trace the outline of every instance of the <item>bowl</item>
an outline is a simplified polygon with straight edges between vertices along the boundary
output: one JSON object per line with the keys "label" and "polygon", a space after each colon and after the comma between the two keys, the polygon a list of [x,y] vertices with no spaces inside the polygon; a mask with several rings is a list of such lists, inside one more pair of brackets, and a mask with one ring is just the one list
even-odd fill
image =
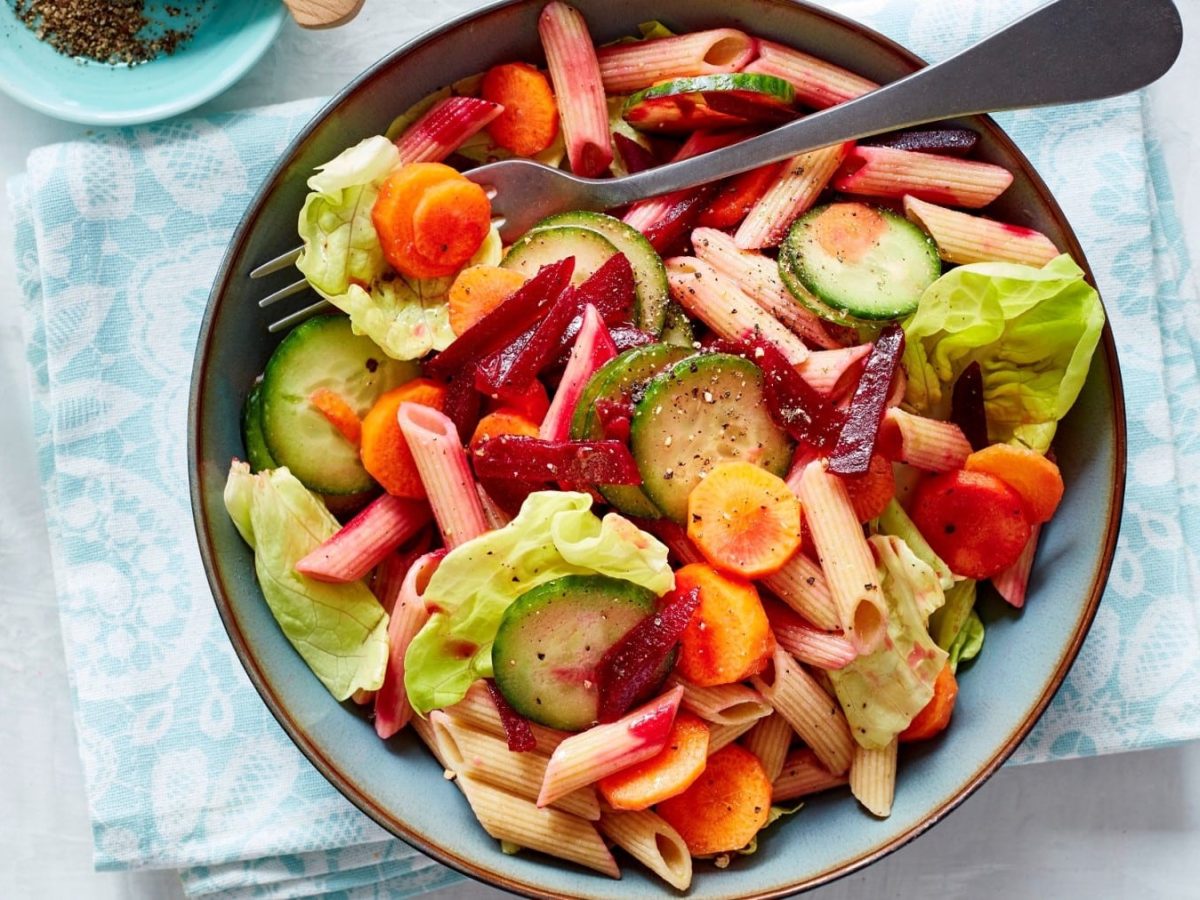
{"label": "bowl", "polygon": [[[374,65],[330,102],[299,135],[267,179],[233,238],[212,293],[198,344],[191,394],[189,465],[197,534],[214,597],[237,653],[267,706],[306,756],[345,796],[390,832],[448,865],[501,888],[532,896],[623,898],[661,896],[670,892],[637,865],[625,865],[620,882],[534,854],[504,855],[476,823],[464,799],[411,734],[381,741],[360,709],[334,701],[282,636],[256,586],[251,555],[226,515],[220,496],[231,458],[242,453],[238,414],[244,397],[278,340],[266,332],[277,310],[261,310],[254,300],[296,276],[279,272],[269,284],[248,281],[249,270],[295,245],[295,223],[312,169],[363,137],[383,132],[396,114],[433,89],[502,61],[539,58],[535,20],[545,0],[509,0],[472,13],[421,36]],[[772,827],[752,857],[739,859],[725,871],[698,864],[692,897],[774,897],[813,887],[876,861],[940,821],[1003,763],[1033,726],[1067,673],[1095,614],[1115,548],[1124,488],[1126,423],[1113,335],[1107,327],[1079,401],[1060,429],[1057,450],[1068,489],[1059,514],[1044,531],[1025,609],[1019,613],[996,600],[982,602],[988,646],[962,678],[954,725],[937,741],[904,748],[891,818],[876,821],[842,791],[810,799],[802,813]],[[651,15],[682,31],[729,24],[807,50],[879,81],[890,81],[923,65],[917,57],[877,33],[816,7],[778,0],[577,0],[599,43],[629,33]],[[1000,217],[1042,230],[1086,268],[1083,252],[1062,213],[1037,173],[993,121],[981,117],[962,121],[981,133],[980,157],[1009,166],[1017,177],[998,205]]]}
{"label": "bowl", "polygon": [[194,36],[173,54],[159,57],[138,65],[114,65],[68,57],[54,50],[17,19],[11,2],[0,4],[0,89],[22,104],[52,117],[85,124],[115,126],[156,121],[190,110],[224,91],[254,65],[272,43],[288,13],[280,0],[240,0],[236,3],[209,2],[182,17],[166,20],[179,29],[181,23],[195,26]]}

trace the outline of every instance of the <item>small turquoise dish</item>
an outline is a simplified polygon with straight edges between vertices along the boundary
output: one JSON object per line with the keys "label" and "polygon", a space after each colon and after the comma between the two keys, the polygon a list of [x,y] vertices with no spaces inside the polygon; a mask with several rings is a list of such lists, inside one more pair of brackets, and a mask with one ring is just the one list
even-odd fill
{"label": "small turquoise dish", "polygon": [[228,88],[253,66],[272,43],[288,13],[281,0],[239,0],[235,3],[210,0],[179,21],[195,26],[194,35],[174,53],[135,66],[106,64],[64,56],[39,38],[16,17],[11,0],[0,3],[0,90],[23,105],[53,117],[89,125],[118,126],[156,121],[193,109]]}

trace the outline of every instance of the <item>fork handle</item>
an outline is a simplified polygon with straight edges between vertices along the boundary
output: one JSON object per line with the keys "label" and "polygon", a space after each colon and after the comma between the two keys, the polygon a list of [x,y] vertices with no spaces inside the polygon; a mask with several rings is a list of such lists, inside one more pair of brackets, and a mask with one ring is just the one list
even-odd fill
{"label": "fork handle", "polygon": [[694,158],[603,183],[613,206],[702,184],[824,146],[945,119],[997,111],[1097,100],[1140,89],[1161,77],[1172,66],[1182,47],[1182,23],[1172,0],[1053,0],[958,54],[853,100],[801,119],[741,143]]}

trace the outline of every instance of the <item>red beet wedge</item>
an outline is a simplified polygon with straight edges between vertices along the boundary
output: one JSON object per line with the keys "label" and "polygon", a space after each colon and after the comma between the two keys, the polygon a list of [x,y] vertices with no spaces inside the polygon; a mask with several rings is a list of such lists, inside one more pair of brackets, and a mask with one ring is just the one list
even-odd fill
{"label": "red beet wedge", "polygon": [[886,409],[886,403],[904,347],[904,332],[898,324],[891,323],[881,332],[868,358],[851,402],[847,417],[830,458],[829,470],[839,475],[861,475],[869,470],[881,419]]}

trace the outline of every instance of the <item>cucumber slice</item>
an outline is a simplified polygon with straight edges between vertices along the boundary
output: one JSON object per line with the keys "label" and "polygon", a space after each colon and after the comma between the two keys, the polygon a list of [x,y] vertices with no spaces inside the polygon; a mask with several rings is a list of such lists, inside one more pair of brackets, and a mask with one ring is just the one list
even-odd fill
{"label": "cucumber slice", "polygon": [[[892,211],[856,202],[837,202],[816,208],[794,222],[780,249],[780,274],[800,301],[813,308],[813,300],[842,318],[831,319],[846,324],[845,316],[864,322],[896,321],[914,312],[923,293],[942,273],[936,243],[919,227]],[[796,292],[795,285],[802,286],[811,297]],[[830,319],[819,309],[813,311]]]}
{"label": "cucumber slice", "polygon": [[675,301],[671,301],[666,308],[664,327],[661,336],[664,343],[690,348],[694,347],[695,336],[692,324],[684,309]]}
{"label": "cucumber slice", "polygon": [[[565,731],[579,731],[596,724],[598,697],[595,670],[604,653],[656,608],[656,594],[633,583],[600,575],[570,575],[551,581],[523,593],[504,613],[492,647],[493,672],[498,688],[514,709],[532,721]],[[664,679],[669,668],[667,664],[662,672]]]}
{"label": "cucumber slice", "polygon": [[267,448],[262,426],[261,381],[253,386],[244,403],[242,417],[242,430],[247,459],[252,471],[257,472],[276,468],[277,464]]}
{"label": "cucumber slice", "polygon": [[627,257],[633,269],[637,301],[635,324],[642,330],[658,336],[664,326],[664,316],[669,300],[667,275],[661,258],[650,243],[638,230],[616,218],[602,213],[583,211],[569,211],[548,217],[534,226],[533,232],[566,226],[583,228],[602,235]]}
{"label": "cucumber slice", "polygon": [[[577,440],[598,440],[604,437],[603,428],[596,412],[596,403],[604,399],[617,400],[635,391],[638,386],[680,360],[693,354],[693,349],[666,344],[651,344],[626,351],[603,366],[588,383],[578,405],[572,422],[571,437]],[[639,487],[630,485],[598,485],[597,488],[609,503],[623,514],[646,518],[660,518],[661,512]]]}
{"label": "cucumber slice", "polygon": [[360,463],[358,449],[344,438],[308,400],[317,388],[327,388],[337,393],[361,418],[381,394],[419,375],[418,363],[392,360],[369,337],[353,335],[349,319],[339,314],[311,318],[292,330],[275,350],[267,364],[261,385],[262,431],[269,454],[279,466],[286,466],[301,482],[314,491],[334,495],[352,494],[371,490],[376,484]]}
{"label": "cucumber slice", "polygon": [[721,462],[744,459],[780,476],[785,475],[792,453],[792,440],[771,421],[764,399],[762,371],[746,358],[725,354],[710,354],[688,357],[649,381],[635,409],[631,427],[631,449],[643,479],[642,490],[666,516],[680,523],[686,522],[688,494],[705,475]]}
{"label": "cucumber slice", "polygon": [[609,239],[592,229],[575,226],[558,226],[529,232],[511,246],[501,262],[502,267],[518,271],[531,279],[541,267],[573,256],[575,261],[571,284],[579,285],[594,273],[601,265],[619,251]]}
{"label": "cucumber slice", "polygon": [[641,130],[690,133],[699,130],[737,127],[759,123],[776,124],[795,118],[795,91],[790,83],[778,77],[760,74],[734,73],[676,79],[663,82],[632,95],[622,108],[622,116],[630,125]]}

